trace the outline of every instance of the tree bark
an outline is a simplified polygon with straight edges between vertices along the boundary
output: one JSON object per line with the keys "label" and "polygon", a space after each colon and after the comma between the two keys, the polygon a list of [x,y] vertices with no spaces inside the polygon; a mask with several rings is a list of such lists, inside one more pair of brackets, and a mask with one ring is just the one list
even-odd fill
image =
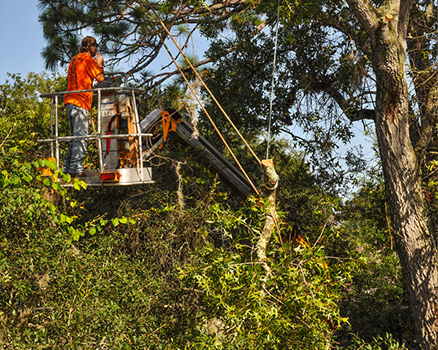
{"label": "tree bark", "polygon": [[409,95],[405,71],[407,26],[413,1],[388,0],[378,9],[371,7],[369,0],[347,0],[351,9],[370,36],[372,43],[372,61],[376,79],[377,94],[375,123],[379,149],[385,181],[385,187],[389,203],[392,225],[395,233],[396,249],[399,257],[406,286],[417,339],[423,350],[438,350],[438,258],[434,239],[428,229],[423,195],[421,187],[421,153],[416,153],[410,137],[409,128]]}
{"label": "tree bark", "polygon": [[377,117],[376,128],[385,181],[387,196],[389,201],[392,224],[395,234],[396,247],[406,285],[417,338],[423,349],[438,349],[438,318],[437,309],[438,269],[437,252],[433,238],[428,230],[426,218],[424,212],[423,196],[421,190],[421,180],[413,148],[410,142],[407,118],[407,107],[401,106],[408,103],[400,101],[400,106],[395,103],[390,93],[386,90],[378,100],[376,113]]}
{"label": "tree bark", "polygon": [[263,173],[263,180],[266,190],[266,197],[267,201],[265,209],[266,210],[265,219],[265,224],[257,243],[256,248],[258,261],[262,264],[268,276],[271,274],[271,270],[266,261],[266,253],[267,245],[272,235],[273,230],[276,225],[277,219],[278,218],[276,210],[276,190],[279,178],[275,170],[273,161],[270,159],[266,159],[261,162]]}
{"label": "tree bark", "polygon": [[398,24],[383,19],[378,22],[373,43],[373,66],[376,77],[377,92],[376,109],[376,130],[381,160],[384,173],[386,191],[389,202],[392,223],[395,234],[396,247],[406,285],[417,338],[423,349],[434,350],[438,349],[438,311],[437,304],[438,282],[438,262],[435,242],[428,229],[421,183],[420,161],[411,142],[409,131],[409,96],[405,70],[405,62],[406,58],[404,34],[397,33]]}

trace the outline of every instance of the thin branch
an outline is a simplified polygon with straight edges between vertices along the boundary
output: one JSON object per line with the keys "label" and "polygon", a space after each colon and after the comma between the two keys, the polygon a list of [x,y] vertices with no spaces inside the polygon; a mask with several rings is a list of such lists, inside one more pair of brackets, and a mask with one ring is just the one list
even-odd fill
{"label": "thin branch", "polygon": [[0,143],[0,148],[2,148],[6,142],[10,135],[13,129],[13,127],[11,127],[8,133],[4,139],[3,140],[1,144]]}

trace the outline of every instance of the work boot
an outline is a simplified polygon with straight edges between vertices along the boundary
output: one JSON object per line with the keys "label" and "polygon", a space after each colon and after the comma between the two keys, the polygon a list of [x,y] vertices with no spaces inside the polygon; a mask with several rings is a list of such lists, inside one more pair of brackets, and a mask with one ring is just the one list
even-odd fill
{"label": "work boot", "polygon": [[81,172],[77,173],[70,173],[70,175],[72,179],[77,178],[82,178],[87,177],[85,173]]}

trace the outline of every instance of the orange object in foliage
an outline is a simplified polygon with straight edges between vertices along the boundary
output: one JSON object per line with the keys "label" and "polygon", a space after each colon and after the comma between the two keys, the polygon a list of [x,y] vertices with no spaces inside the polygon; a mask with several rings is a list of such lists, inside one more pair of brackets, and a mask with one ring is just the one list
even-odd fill
{"label": "orange object in foliage", "polygon": [[[50,168],[48,167],[38,167],[37,170],[39,172],[44,176],[51,177],[55,181],[57,180],[55,176],[52,172]],[[51,157],[49,158],[44,158],[47,162],[53,161],[55,165],[56,163],[56,159]]]}
{"label": "orange object in foliage", "polygon": [[[280,236],[280,237],[282,241],[281,243],[288,243],[290,244],[297,243],[308,248],[310,248],[310,246],[305,239],[301,237],[298,233],[298,228],[295,224],[292,228],[291,232],[288,233],[287,236]],[[328,269],[328,263],[322,259],[321,264],[322,268],[326,269],[327,267]],[[285,222],[281,222],[280,225],[287,226],[289,225]]]}

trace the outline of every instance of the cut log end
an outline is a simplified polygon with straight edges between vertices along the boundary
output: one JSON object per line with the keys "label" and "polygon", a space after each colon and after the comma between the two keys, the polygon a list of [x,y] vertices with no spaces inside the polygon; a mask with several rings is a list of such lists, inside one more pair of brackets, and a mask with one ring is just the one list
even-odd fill
{"label": "cut log end", "polygon": [[274,166],[273,159],[265,159],[261,161],[261,165],[264,167],[272,167]]}

